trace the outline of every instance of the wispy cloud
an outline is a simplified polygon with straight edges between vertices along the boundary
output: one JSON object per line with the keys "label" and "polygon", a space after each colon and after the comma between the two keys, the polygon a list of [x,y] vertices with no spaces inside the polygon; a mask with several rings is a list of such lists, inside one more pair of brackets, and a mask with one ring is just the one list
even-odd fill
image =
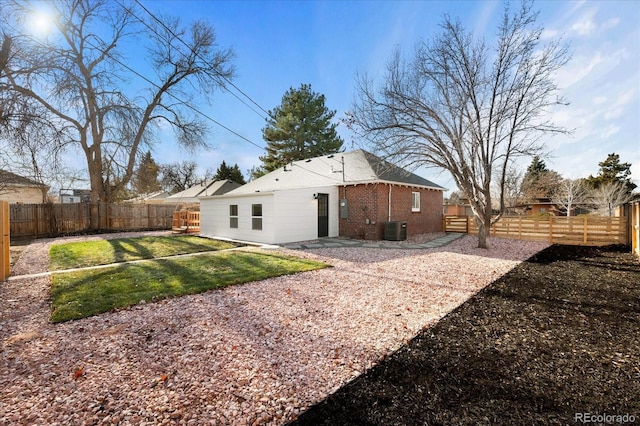
{"label": "wispy cloud", "polygon": [[589,75],[597,67],[605,61],[605,59],[600,52],[595,52],[590,57],[582,56],[577,56],[568,64],[559,71],[556,77],[556,82],[559,87],[566,89],[579,82]]}
{"label": "wispy cloud", "polygon": [[597,27],[593,20],[593,15],[596,13],[592,10],[587,13],[581,17],[578,21],[574,22],[572,26],[571,25],[571,30],[575,32],[580,35],[588,35],[592,33]]}
{"label": "wispy cloud", "polygon": [[611,124],[602,129],[600,136],[603,139],[607,139],[616,134],[620,131],[620,127],[616,125]]}
{"label": "wispy cloud", "polygon": [[616,17],[607,20],[603,22],[600,26],[600,31],[604,31],[615,28],[618,24],[620,21],[620,19]]}

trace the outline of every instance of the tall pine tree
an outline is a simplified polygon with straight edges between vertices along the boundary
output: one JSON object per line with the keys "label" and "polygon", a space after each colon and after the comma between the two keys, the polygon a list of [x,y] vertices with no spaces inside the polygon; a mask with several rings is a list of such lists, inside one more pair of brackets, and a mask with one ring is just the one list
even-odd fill
{"label": "tall pine tree", "polygon": [[620,184],[624,186],[629,194],[638,186],[631,181],[631,164],[626,162],[621,164],[619,154],[610,153],[605,160],[599,163],[599,174],[595,177],[591,175],[586,179],[586,182],[591,188],[596,189],[603,185],[610,184]]}
{"label": "tall pine tree", "polygon": [[527,169],[522,181],[521,192],[524,199],[529,201],[533,201],[545,198],[551,198],[558,189],[562,180],[561,175],[553,170],[548,169],[544,161],[540,157],[536,155]]}
{"label": "tall pine tree", "polygon": [[325,105],[325,96],[312,91],[311,85],[303,84],[298,89],[290,88],[283,96],[281,105],[270,111],[266,126],[263,130],[263,138],[267,142],[266,155],[259,157],[263,164],[255,175],[272,171],[277,169],[292,161],[339,152],[343,145],[343,141],[336,132],[337,123],[331,122],[336,112],[328,109]]}
{"label": "tall pine tree", "polygon": [[227,179],[240,184],[245,184],[246,182],[243,175],[238,166],[237,163],[232,167],[228,166],[224,160],[223,160],[221,164],[217,170],[213,178],[215,180],[223,180]]}
{"label": "tall pine tree", "polygon": [[160,168],[152,157],[150,152],[148,150],[142,157],[137,168],[134,173],[133,182],[133,186],[136,193],[141,194],[148,194],[161,190],[159,179]]}

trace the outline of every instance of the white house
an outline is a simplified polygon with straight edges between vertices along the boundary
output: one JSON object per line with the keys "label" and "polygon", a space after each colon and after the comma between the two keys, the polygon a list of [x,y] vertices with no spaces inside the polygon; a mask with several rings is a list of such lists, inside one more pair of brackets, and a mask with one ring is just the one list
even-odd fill
{"label": "white house", "polygon": [[409,227],[408,234],[440,231],[442,226],[442,201],[444,188],[387,162],[363,150],[357,150],[297,161],[263,176],[225,194],[212,196],[200,196],[200,223],[202,235],[273,244],[310,240],[322,237],[343,236],[370,239],[380,239],[383,234],[383,222],[388,221],[406,221]]}

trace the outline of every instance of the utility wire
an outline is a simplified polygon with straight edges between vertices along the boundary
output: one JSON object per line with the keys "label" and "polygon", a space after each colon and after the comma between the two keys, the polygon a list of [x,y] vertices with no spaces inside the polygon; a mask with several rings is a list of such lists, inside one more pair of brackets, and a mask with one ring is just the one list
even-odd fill
{"label": "utility wire", "polygon": [[[171,97],[187,107],[188,108],[219,126],[238,137],[264,151],[264,148],[214,119],[214,118],[197,109],[175,95],[169,92],[165,92],[163,93]],[[84,42],[91,47],[105,54],[125,68],[155,87],[161,89],[159,85],[121,61],[109,53],[102,50],[101,48],[97,47],[87,40]]]}
{"label": "utility wire", "polygon": [[[219,74],[220,77],[246,98],[254,105],[264,113],[267,117],[264,116],[249,105],[234,93],[228,90],[229,94],[230,93],[246,106],[264,119],[271,118],[270,113],[266,110],[243,91],[229,79],[223,75]],[[157,17],[142,4],[140,0],[134,0],[136,4],[140,7],[154,20],[169,32],[173,37],[179,41],[194,54],[202,59],[204,59],[196,52],[170,28],[160,19]],[[118,4],[139,20],[144,25],[156,34],[161,37],[161,35],[141,18],[136,15],[131,9],[127,8],[118,1]]]}

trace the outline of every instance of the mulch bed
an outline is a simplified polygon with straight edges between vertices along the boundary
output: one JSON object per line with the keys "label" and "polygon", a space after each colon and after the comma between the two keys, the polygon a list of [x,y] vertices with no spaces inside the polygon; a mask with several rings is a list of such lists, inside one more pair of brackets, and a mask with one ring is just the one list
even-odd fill
{"label": "mulch bed", "polygon": [[490,285],[431,328],[426,329],[406,345],[373,368],[305,412],[292,424],[301,425],[452,425],[501,424],[520,425],[543,424],[582,424],[587,419],[601,421],[591,424],[628,424],[632,417],[640,424],[640,262],[624,247],[589,248],[554,245],[539,253]]}

